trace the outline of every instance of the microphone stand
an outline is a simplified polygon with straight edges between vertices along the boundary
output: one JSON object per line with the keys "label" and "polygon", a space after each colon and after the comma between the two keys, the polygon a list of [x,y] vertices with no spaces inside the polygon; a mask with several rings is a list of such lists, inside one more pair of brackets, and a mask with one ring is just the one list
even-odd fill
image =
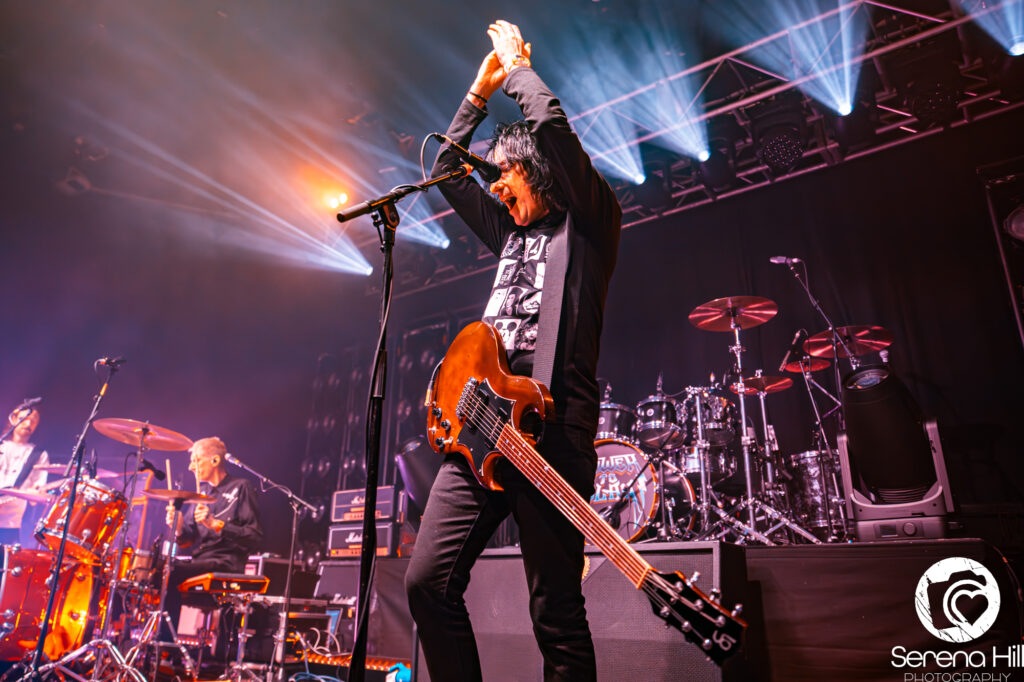
{"label": "microphone stand", "polygon": [[67,543],[71,516],[77,496],[77,490],[81,477],[85,438],[89,429],[98,415],[100,406],[107,393],[111,380],[119,368],[119,362],[105,364],[108,369],[107,376],[101,388],[95,397],[91,411],[78,437],[65,473],[65,478],[71,478],[67,503],[64,516],[60,542],[54,558],[49,581],[51,588],[44,615],[40,623],[40,631],[36,647],[28,665],[28,672],[21,680],[31,679],[39,675],[40,664],[45,655],[44,649],[59,587],[59,580]]}
{"label": "microphone stand", "polygon": [[371,212],[380,238],[383,256],[382,277],[382,296],[379,331],[372,369],[366,424],[366,473],[365,506],[360,557],[360,577],[357,601],[357,617],[348,680],[352,682],[364,682],[369,604],[369,593],[373,564],[376,554],[376,501],[387,365],[386,343],[393,274],[392,254],[400,218],[395,204],[413,192],[426,191],[433,185],[467,176],[471,170],[468,165],[460,165],[456,169],[418,184],[401,185],[375,199],[359,203],[337,214],[338,222],[344,222]]}
{"label": "microphone stand", "polygon": [[231,454],[224,456],[227,460],[258,479],[262,490],[276,489],[283,493],[287,498],[292,510],[292,521],[289,556],[284,591],[284,599],[278,632],[275,637],[275,645],[273,654],[267,670],[267,680],[272,679],[275,663],[280,658],[281,667],[279,673],[284,670],[284,647],[287,635],[287,622],[291,604],[292,574],[297,541],[299,517],[303,508],[314,514],[318,514],[318,508],[295,494],[287,487],[273,481],[236,458]]}
{"label": "microphone stand", "polygon": [[[833,349],[834,367],[834,378],[837,391],[841,385],[841,378],[839,368],[839,346],[842,346],[851,362],[855,363],[854,357],[847,345],[845,339],[840,338],[833,322],[812,293],[806,280],[806,272],[802,278],[792,262],[787,262],[787,266],[806,294],[812,306],[825,322],[829,331]],[[838,412],[838,422],[839,430],[845,430],[844,420],[840,404],[824,416],[828,417],[834,412]]]}

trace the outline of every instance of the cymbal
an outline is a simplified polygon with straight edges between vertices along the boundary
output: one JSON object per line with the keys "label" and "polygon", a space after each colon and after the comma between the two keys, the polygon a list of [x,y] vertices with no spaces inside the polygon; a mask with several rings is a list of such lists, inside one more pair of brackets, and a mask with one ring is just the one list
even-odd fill
{"label": "cymbal", "polygon": [[187,450],[192,447],[193,441],[185,435],[168,429],[132,419],[116,418],[103,418],[93,422],[94,428],[100,433],[116,441],[131,445],[140,446],[144,444],[146,448],[154,450],[176,451]]}
{"label": "cymbal", "polygon": [[144,495],[149,498],[167,501],[181,500],[185,503],[206,503],[213,502],[215,498],[211,496],[184,490],[177,490],[152,489],[143,491]]}
{"label": "cymbal", "polygon": [[829,367],[831,363],[827,359],[812,357],[808,355],[804,355],[803,357],[785,364],[784,368],[786,372],[798,373],[802,374],[805,370],[808,372],[814,372]]}
{"label": "cymbal", "polygon": [[688,318],[693,325],[702,330],[723,332],[732,331],[734,322],[741,329],[747,329],[761,324],[773,318],[779,312],[776,302],[766,298],[753,296],[731,296],[712,300],[698,306],[691,311]]}
{"label": "cymbal", "polygon": [[[892,333],[880,326],[857,325],[840,327],[836,328],[836,334],[843,344],[836,345],[839,357],[844,358],[863,355],[872,352],[881,350],[891,345],[893,338]],[[834,358],[832,338],[831,331],[827,330],[809,337],[804,344],[804,350],[813,357]]]}
{"label": "cymbal", "polygon": [[50,497],[45,494],[37,493],[33,491],[25,490],[14,488],[4,488],[0,490],[0,498],[7,496],[24,500],[35,503],[46,503],[50,501]]}
{"label": "cymbal", "polygon": [[[44,471],[47,473],[62,473],[67,469],[67,464],[48,464],[46,465],[36,465],[32,470],[39,471]],[[110,470],[102,469],[97,469],[96,474],[93,478],[97,479],[104,478],[114,478],[122,475],[121,473]],[[52,482],[62,482],[69,479],[62,478]]]}
{"label": "cymbal", "polygon": [[[789,388],[793,385],[793,381],[790,377],[774,376],[754,376],[743,379],[744,387],[744,394],[749,395],[757,394],[762,392],[768,394],[778,392]],[[733,393],[739,394],[739,385],[734,383],[730,387]]]}

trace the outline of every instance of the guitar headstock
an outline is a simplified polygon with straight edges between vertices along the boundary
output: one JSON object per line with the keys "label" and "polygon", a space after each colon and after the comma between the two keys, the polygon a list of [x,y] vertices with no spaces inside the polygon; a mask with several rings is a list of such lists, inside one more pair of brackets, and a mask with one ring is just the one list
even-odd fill
{"label": "guitar headstock", "polygon": [[709,658],[720,664],[739,650],[747,623],[738,616],[742,607],[736,606],[731,612],[722,607],[716,599],[707,595],[694,585],[696,576],[690,580],[679,572],[669,573],[652,573],[646,578],[642,587],[651,603],[653,611],[669,625],[680,631],[684,636],[703,650]]}

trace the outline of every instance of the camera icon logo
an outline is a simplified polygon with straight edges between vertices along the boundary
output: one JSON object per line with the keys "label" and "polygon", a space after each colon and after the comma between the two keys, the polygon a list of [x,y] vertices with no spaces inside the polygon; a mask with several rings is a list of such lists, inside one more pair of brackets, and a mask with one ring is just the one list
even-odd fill
{"label": "camera icon logo", "polygon": [[927,569],[918,582],[915,594],[915,605],[917,614],[922,624],[932,635],[947,642],[960,643],[970,642],[982,636],[994,623],[999,611],[1001,596],[994,577],[986,567],[972,559],[960,557],[950,557],[939,561]]}

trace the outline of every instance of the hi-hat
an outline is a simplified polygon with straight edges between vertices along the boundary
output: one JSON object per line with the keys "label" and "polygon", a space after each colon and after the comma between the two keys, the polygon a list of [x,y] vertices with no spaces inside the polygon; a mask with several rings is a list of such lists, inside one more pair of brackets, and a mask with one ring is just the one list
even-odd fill
{"label": "hi-hat", "polygon": [[[774,376],[753,376],[743,380],[744,386],[744,394],[749,395],[757,394],[762,392],[768,394],[778,392],[790,388],[794,382],[790,377]],[[729,386],[733,393],[740,394],[739,385],[735,383]]]}
{"label": "hi-hat", "polygon": [[185,435],[168,429],[132,419],[116,418],[105,418],[94,421],[93,425],[98,432],[118,442],[154,450],[176,451],[187,450],[192,447],[193,441]]}
{"label": "hi-hat", "polygon": [[834,358],[837,353],[840,358],[854,357],[881,350],[892,344],[893,338],[892,333],[880,326],[859,325],[839,327],[835,329],[836,343],[836,349],[833,348],[833,335],[830,329],[816,334],[808,338],[804,344],[804,350],[811,356],[822,358]]}
{"label": "hi-hat", "polygon": [[774,317],[779,309],[775,302],[767,298],[752,296],[731,296],[712,300],[698,306],[690,312],[688,319],[693,325],[702,330],[723,332],[732,331],[734,327],[745,329],[760,325]]}
{"label": "hi-hat", "polygon": [[173,501],[180,500],[186,503],[209,503],[214,501],[214,497],[207,495],[184,490],[177,490],[151,489],[149,490],[144,490],[143,494],[147,497],[154,499],[166,501]]}

